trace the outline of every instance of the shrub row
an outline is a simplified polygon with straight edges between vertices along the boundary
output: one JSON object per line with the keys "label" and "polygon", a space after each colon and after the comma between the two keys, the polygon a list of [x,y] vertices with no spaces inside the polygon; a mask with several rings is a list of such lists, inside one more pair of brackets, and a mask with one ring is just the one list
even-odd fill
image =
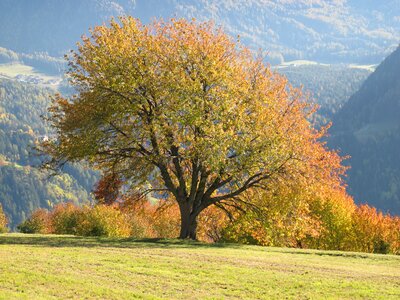
{"label": "shrub row", "polygon": [[395,217],[378,212],[376,209],[367,205],[356,206],[353,210],[347,209],[340,209],[333,207],[324,210],[323,214],[320,212],[312,217],[315,221],[307,231],[302,232],[301,218],[297,216],[295,220],[297,227],[287,226],[285,223],[293,222],[293,219],[283,218],[281,215],[276,218],[271,215],[264,220],[258,216],[254,216],[250,214],[243,215],[233,222],[227,224],[220,229],[220,241],[236,242],[248,244],[254,244],[268,246],[272,246],[306,248],[326,250],[336,250],[386,254],[388,253],[400,255],[400,217]]}
{"label": "shrub row", "polygon": [[51,211],[41,209],[34,211],[28,219],[18,226],[18,230],[23,233],[58,234],[67,234],[83,236],[127,237],[131,236],[136,238],[149,237],[176,237],[178,230],[177,223],[167,219],[173,210],[167,209],[160,214],[158,206],[146,203],[139,209],[130,209],[116,205],[102,205],[78,207],[70,203],[57,204]]}
{"label": "shrub row", "polygon": [[[400,254],[400,218],[382,214],[375,209],[366,205],[358,206],[352,206],[350,202],[345,205],[341,202],[327,202],[318,208],[313,207],[312,212],[305,210],[300,206],[295,209],[290,206],[290,214],[286,215],[281,211],[277,214],[272,211],[266,213],[263,217],[249,213],[242,215],[237,215],[233,222],[227,218],[226,214],[215,207],[210,207],[199,216],[198,239],[209,242],[233,242],[271,246],[294,247],[333,250],[355,251],[375,253],[387,253]],[[31,217],[18,227],[21,232],[28,233],[57,234],[68,234],[84,236],[93,236],[151,238],[174,238],[178,236],[179,230],[179,210],[176,205],[170,204],[162,206],[143,201],[135,203],[126,202],[112,205],[99,204],[93,207],[78,207],[72,204],[59,204],[50,211],[42,209],[36,210]]]}

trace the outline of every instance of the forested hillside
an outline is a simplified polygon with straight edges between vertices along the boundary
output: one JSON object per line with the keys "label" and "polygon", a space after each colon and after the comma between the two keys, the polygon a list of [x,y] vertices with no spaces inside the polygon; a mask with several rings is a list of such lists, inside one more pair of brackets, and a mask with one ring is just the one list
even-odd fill
{"label": "forested hillside", "polygon": [[316,120],[316,125],[323,125],[331,121],[335,113],[338,112],[343,105],[361,86],[364,81],[371,73],[370,69],[358,68],[354,68],[348,65],[325,65],[321,64],[299,65],[292,64],[288,66],[278,67],[277,71],[286,76],[292,85],[298,87],[302,86],[304,91],[309,94],[309,100],[318,104],[320,107],[316,114],[312,117]]}
{"label": "forested hillside", "polygon": [[22,53],[47,52],[53,56],[60,56],[73,47],[83,33],[87,32],[89,27],[100,25],[111,17],[126,14],[139,18],[146,23],[155,17],[169,18],[174,17],[195,18],[202,21],[211,19],[225,28],[228,33],[234,36],[240,35],[241,39],[254,50],[261,48],[269,53],[271,59],[278,63],[284,60],[304,59],[336,63],[377,63],[394,49],[400,38],[399,32],[400,26],[399,16],[400,0],[370,1],[313,1],[309,0],[295,1],[282,1],[239,0],[231,1],[209,0],[87,0],[42,0],[38,1],[26,0],[1,0],[0,5],[0,46]]}
{"label": "forested hillside", "polygon": [[50,178],[44,173],[35,168],[41,163],[34,153],[33,147],[36,140],[45,138],[50,134],[40,116],[46,113],[50,100],[49,96],[53,91],[8,80],[0,79],[0,201],[10,221],[11,228],[19,223],[34,209],[41,207],[47,208],[60,201],[71,201],[75,203],[89,201],[90,197],[89,193],[96,178],[94,172],[79,166],[68,166],[62,175]]}
{"label": "forested hillside", "polygon": [[349,191],[358,202],[366,202],[385,211],[389,211],[394,214],[400,214],[400,99],[400,47],[390,55],[364,83],[358,92],[354,94],[339,113],[333,118],[334,124],[331,130],[332,137],[330,141],[330,147],[341,149],[342,154],[351,156],[347,163],[351,166],[348,179]]}

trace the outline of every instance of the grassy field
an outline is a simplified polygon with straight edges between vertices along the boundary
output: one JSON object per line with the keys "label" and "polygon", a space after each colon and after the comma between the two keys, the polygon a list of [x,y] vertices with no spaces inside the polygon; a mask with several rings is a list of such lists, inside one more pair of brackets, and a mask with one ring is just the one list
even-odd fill
{"label": "grassy field", "polygon": [[339,299],[400,299],[400,256],[288,249],[232,245],[211,245],[173,240],[144,240],[86,238],[67,236],[53,236],[10,234],[0,236],[0,299],[53,299],[60,298],[93,299],[130,299],[135,298],[156,299],[160,298],[203,299]]}

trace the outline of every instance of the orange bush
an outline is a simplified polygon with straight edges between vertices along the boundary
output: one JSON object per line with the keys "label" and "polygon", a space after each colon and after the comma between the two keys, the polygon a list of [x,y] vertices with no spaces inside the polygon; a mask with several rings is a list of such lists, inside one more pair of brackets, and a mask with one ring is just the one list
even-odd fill
{"label": "orange bush", "polygon": [[77,234],[77,228],[81,210],[80,208],[71,203],[62,203],[55,206],[53,210],[51,211],[50,216],[52,227],[53,233],[58,234]]}
{"label": "orange bush", "polygon": [[375,253],[390,253],[399,254],[400,250],[399,246],[400,240],[400,222],[398,217],[394,218],[389,215],[385,215],[381,212],[379,212],[374,208],[367,205],[360,205],[356,210],[353,216],[353,229],[352,250]]}
{"label": "orange bush", "polygon": [[155,233],[155,237],[164,238],[175,238],[179,235],[180,225],[180,214],[178,206],[175,202],[169,201],[171,202],[156,204],[158,205],[153,205],[151,214],[152,218],[152,223]]}
{"label": "orange bush", "polygon": [[323,189],[320,191],[316,190],[314,196],[310,202],[309,209],[310,214],[319,222],[318,234],[313,236],[307,236],[304,242],[308,248],[332,250],[346,250],[348,249],[352,233],[352,215],[356,207],[352,198],[347,195],[344,190],[338,189]]}
{"label": "orange bush", "polygon": [[50,212],[43,209],[39,209],[33,212],[29,219],[28,219],[18,226],[19,230],[24,233],[59,234],[74,234],[84,236],[126,237],[131,235],[131,227],[125,214],[115,207],[103,205],[99,205],[92,207],[87,206],[80,208],[72,204],[59,204]]}
{"label": "orange bush", "polygon": [[300,186],[289,186],[279,182],[269,190],[265,191],[252,191],[246,194],[247,198],[256,203],[262,208],[255,211],[240,213],[234,222],[229,224],[223,231],[223,235],[222,239],[228,241],[269,246],[300,247],[308,247],[305,243],[306,237],[313,237],[319,235],[320,229],[320,224],[319,219],[310,212],[310,199],[311,190],[304,189]]}
{"label": "orange bush", "polygon": [[400,255],[400,217],[392,217],[390,223],[389,228],[390,234],[388,239],[390,244],[390,252],[394,254]]}
{"label": "orange bush", "polygon": [[48,211],[44,209],[39,209],[35,211],[34,211],[30,217],[30,218],[26,220],[17,227],[20,232],[25,233],[33,233],[46,234],[53,233],[53,232],[50,215]]}
{"label": "orange bush", "polygon": [[6,216],[2,208],[2,206],[0,203],[0,233],[3,233],[8,231],[7,226],[8,221]]}
{"label": "orange bush", "polygon": [[95,236],[118,237],[127,237],[131,236],[131,228],[129,225],[126,215],[116,208],[111,206],[103,205],[97,205],[93,207],[83,207],[78,215],[77,221],[76,234],[83,236]]}
{"label": "orange bush", "polygon": [[228,225],[230,221],[226,213],[217,207],[215,206],[211,206],[206,209],[199,215],[198,222],[199,222],[198,229],[198,233],[197,235],[199,240],[207,242],[217,242],[222,240],[224,228]]}

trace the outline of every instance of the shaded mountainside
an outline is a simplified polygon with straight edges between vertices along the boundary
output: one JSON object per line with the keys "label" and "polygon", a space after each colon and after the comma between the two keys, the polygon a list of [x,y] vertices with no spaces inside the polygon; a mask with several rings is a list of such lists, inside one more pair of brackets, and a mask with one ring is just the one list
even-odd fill
{"label": "shaded mountainside", "polygon": [[48,135],[48,131],[40,116],[45,113],[50,100],[49,96],[50,90],[19,83],[13,81],[0,79],[0,202],[13,227],[19,223],[33,210],[39,207],[48,208],[54,204],[63,201],[71,201],[75,203],[82,203],[90,200],[90,191],[97,177],[92,171],[81,166],[68,166],[63,174],[49,179],[48,176],[34,167],[40,164],[38,157],[33,154],[32,147],[36,140]]}
{"label": "shaded mountainside", "polygon": [[364,83],[358,92],[354,94],[333,119],[333,126],[330,131],[331,137],[329,143],[332,148],[340,149],[342,154],[351,156],[347,163],[351,166],[348,179],[349,191],[355,198],[356,202],[366,202],[384,211],[388,211],[394,214],[400,214],[400,47],[386,59]]}
{"label": "shaded mountainside", "polygon": [[54,56],[60,56],[73,47],[80,37],[90,27],[101,24],[114,16],[128,14],[139,18],[147,23],[154,17],[168,18],[173,17],[195,18],[201,20],[212,20],[221,25],[232,35],[240,35],[241,39],[253,49],[262,48],[270,53],[270,59],[274,61],[301,59],[335,62],[368,63],[375,63],[381,60],[396,47],[400,39],[400,0],[371,1],[359,0],[326,1],[304,0],[299,1],[225,0],[87,0],[43,0],[39,1],[25,0],[1,0],[0,5],[0,46],[19,52],[28,53],[45,51]]}

